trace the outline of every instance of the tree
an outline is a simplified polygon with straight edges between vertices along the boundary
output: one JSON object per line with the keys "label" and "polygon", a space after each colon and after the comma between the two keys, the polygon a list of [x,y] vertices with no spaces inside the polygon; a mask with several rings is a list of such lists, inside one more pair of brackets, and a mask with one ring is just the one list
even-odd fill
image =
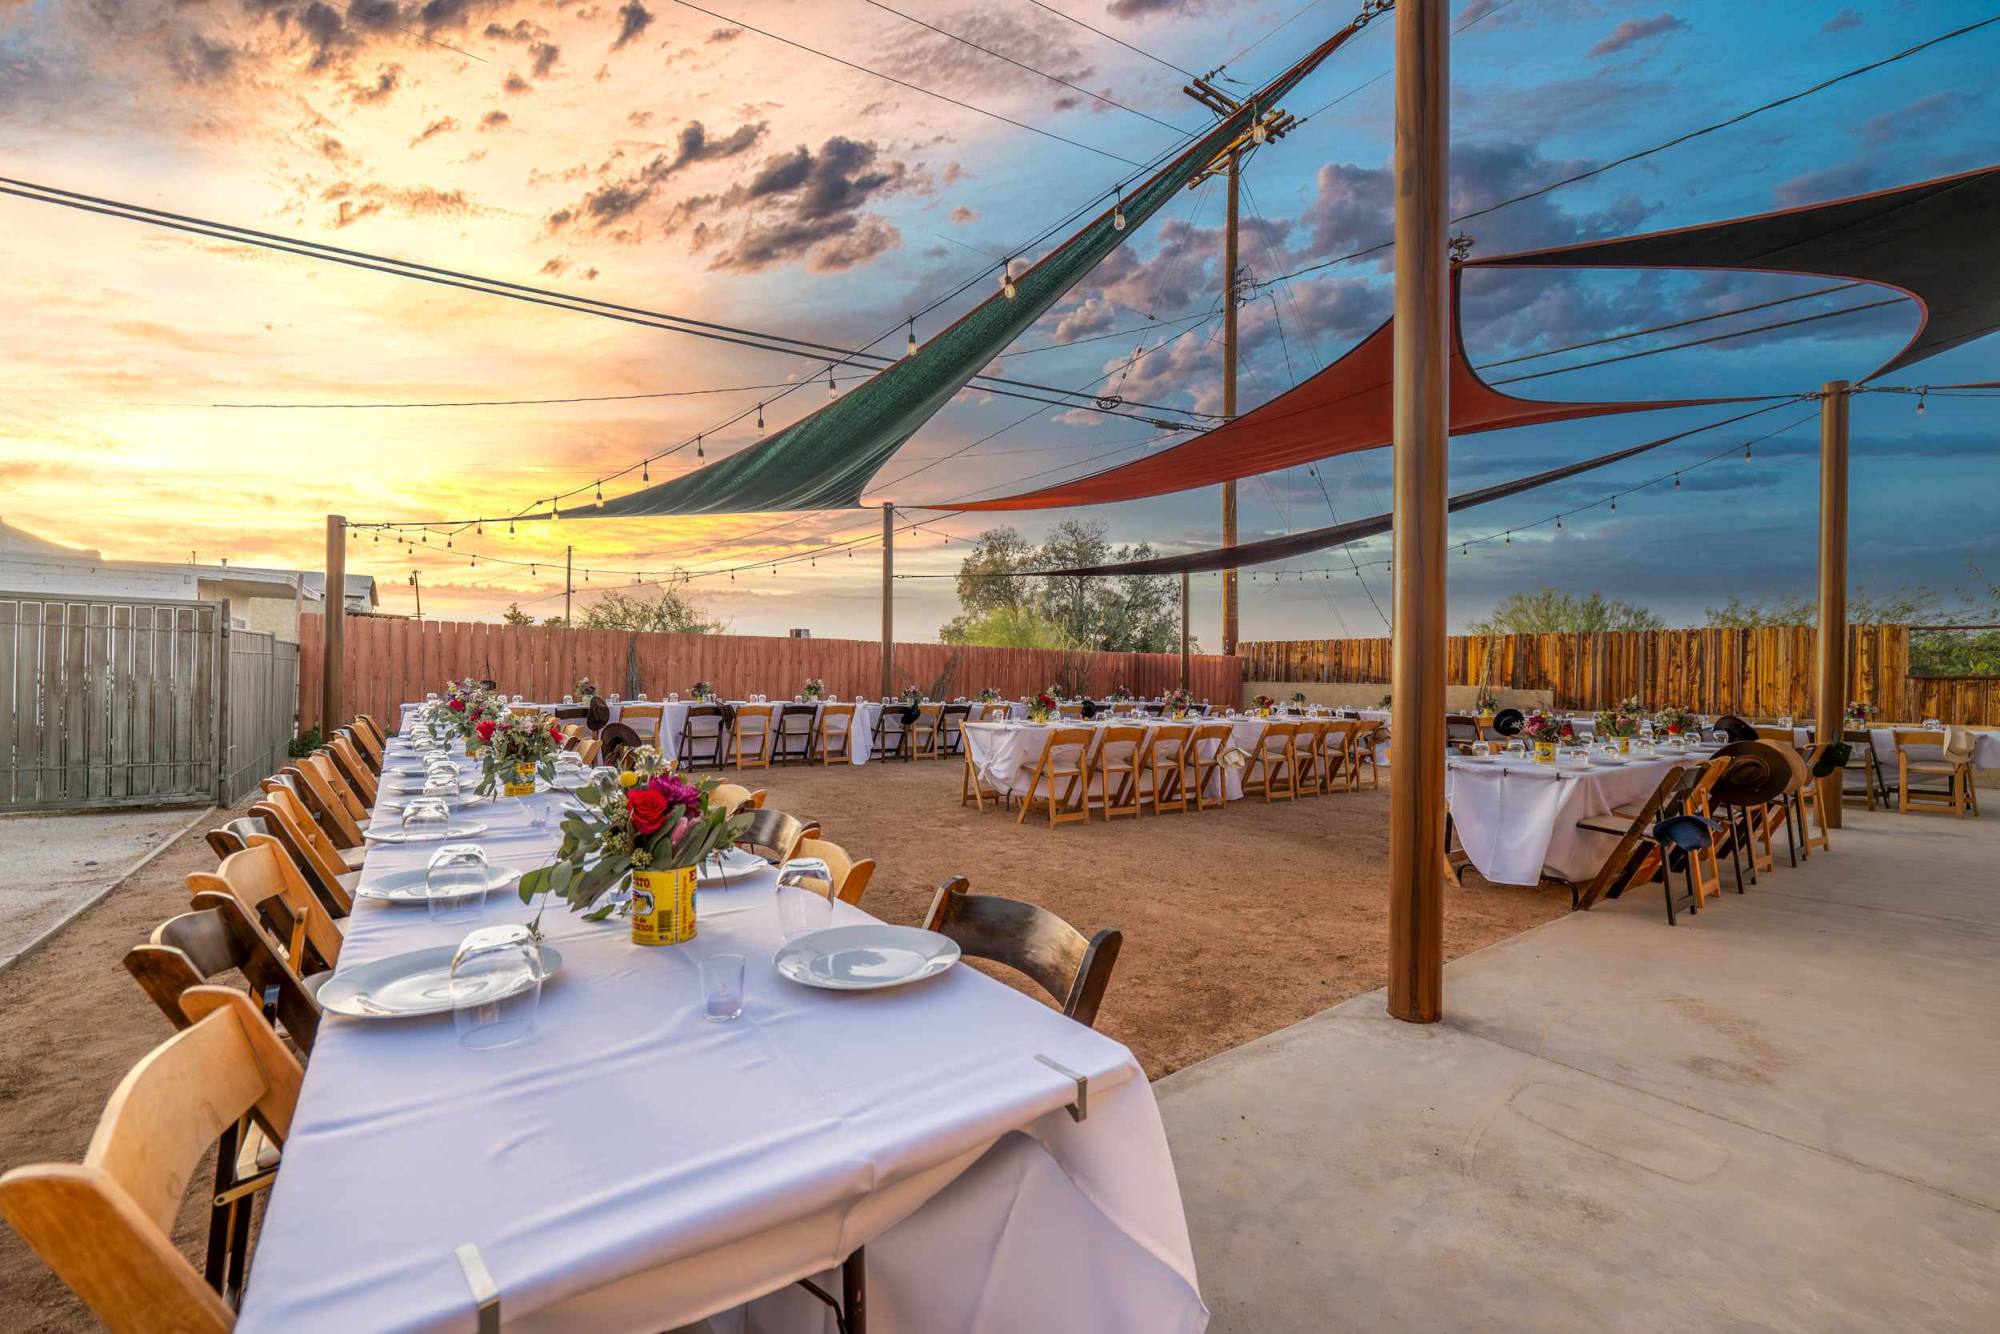
{"label": "tree", "polygon": [[1621,600],[1607,598],[1595,590],[1582,599],[1546,584],[1533,592],[1512,594],[1496,606],[1488,617],[1469,626],[1472,634],[1485,635],[1638,631],[1664,628],[1665,621],[1655,612]]}
{"label": "tree", "polygon": [[535,624],[535,619],[532,614],[523,611],[517,601],[510,604],[502,614],[502,623],[511,626],[531,626]]}
{"label": "tree", "polygon": [[[1706,608],[1706,624],[1712,627],[1733,628],[1778,625],[1812,625],[1818,622],[1817,596],[1805,594],[1775,596],[1767,600],[1752,602],[1733,594],[1723,606]],[[1910,624],[1935,617],[1942,601],[1936,590],[1918,586],[1885,598],[1870,598],[1865,588],[1856,588],[1847,601],[1847,621],[1851,624]]]}
{"label": "tree", "polygon": [[581,628],[666,633],[710,634],[723,632],[728,628],[726,622],[709,617],[675,585],[660,585],[651,596],[613,591],[605,593],[582,613],[576,622]]}
{"label": "tree", "polygon": [[1034,607],[999,607],[974,618],[959,617],[952,624],[958,627],[957,636],[947,642],[983,647],[1055,649],[1070,649],[1076,647],[1063,628]]}
{"label": "tree", "polygon": [[1112,548],[1103,525],[1071,519],[1058,524],[1038,548],[1011,527],[981,533],[972,552],[962,563],[956,580],[962,612],[940,630],[940,638],[949,643],[981,643],[1029,638],[1080,650],[1168,652],[1179,648],[1178,582],[1169,576],[1036,576],[1031,572],[1149,558],[1154,553],[1149,544]]}

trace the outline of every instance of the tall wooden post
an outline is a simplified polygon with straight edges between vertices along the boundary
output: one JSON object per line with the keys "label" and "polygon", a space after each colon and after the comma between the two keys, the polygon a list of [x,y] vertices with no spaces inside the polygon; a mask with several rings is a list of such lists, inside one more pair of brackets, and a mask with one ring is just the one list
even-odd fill
{"label": "tall wooden post", "polygon": [[[1237,360],[1238,338],[1237,280],[1239,262],[1238,239],[1240,156],[1232,150],[1226,171],[1227,189],[1224,266],[1225,303],[1223,333],[1223,412],[1225,420],[1233,420],[1237,411]],[[1228,655],[1236,652],[1239,630],[1238,570],[1229,567],[1222,572],[1222,653]],[[1222,546],[1233,547],[1238,543],[1238,494],[1235,480],[1222,483],[1221,514]]]}
{"label": "tall wooden post", "polygon": [[881,668],[880,695],[887,697],[894,694],[893,673],[893,591],[894,569],[893,541],[894,533],[894,505],[885,502],[882,507],[883,517]]}
{"label": "tall wooden post", "polygon": [[344,723],[344,629],[347,523],[343,515],[328,515],[326,522],[326,543],[324,590],[322,688],[320,706],[320,726],[323,735],[331,736],[332,729]]}
{"label": "tall wooden post", "polygon": [[[1818,627],[1816,657],[1816,741],[1826,745],[1840,740],[1846,710],[1847,658],[1846,609],[1848,538],[1849,411],[1850,397],[1848,382],[1837,379],[1824,384],[1821,397],[1820,448]],[[1821,809],[1830,828],[1842,825],[1843,773],[1837,769],[1821,782]]]}
{"label": "tall wooden post", "polygon": [[1407,1022],[1436,1022],[1442,1015],[1442,917],[1445,749],[1445,622],[1448,474],[1449,275],[1447,254],[1448,124],[1448,0],[1400,0],[1395,10],[1395,274],[1393,402],[1393,583],[1392,691],[1394,764],[1389,831],[1389,1013]]}
{"label": "tall wooden post", "polygon": [[1180,689],[1185,692],[1191,690],[1190,631],[1190,575],[1184,571],[1180,577]]}
{"label": "tall wooden post", "polygon": [[565,565],[564,614],[564,631],[573,630],[572,607],[573,585],[573,545],[566,546]]}

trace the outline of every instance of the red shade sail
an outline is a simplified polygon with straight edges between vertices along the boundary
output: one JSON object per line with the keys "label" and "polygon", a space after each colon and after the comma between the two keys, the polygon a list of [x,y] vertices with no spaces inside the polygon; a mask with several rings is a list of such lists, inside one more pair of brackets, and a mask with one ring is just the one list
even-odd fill
{"label": "red shade sail", "polygon": [[[1025,493],[940,507],[968,511],[1024,510],[1108,503],[1150,497],[1223,482],[1343,454],[1381,447],[1391,442],[1392,321],[1387,321],[1348,353],[1292,389],[1228,423],[1146,458]],[[1563,403],[1520,399],[1501,393],[1482,381],[1467,359],[1458,327],[1458,281],[1454,272],[1451,376],[1449,388],[1450,428],[1454,435],[1703,403],[1742,401],[1719,399]]]}

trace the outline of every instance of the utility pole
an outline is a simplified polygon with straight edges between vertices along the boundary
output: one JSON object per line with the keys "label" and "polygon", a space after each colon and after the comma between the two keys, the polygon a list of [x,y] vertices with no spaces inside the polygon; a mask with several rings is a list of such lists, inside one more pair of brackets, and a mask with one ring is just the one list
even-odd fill
{"label": "utility pole", "polygon": [[[1224,252],[1223,411],[1224,421],[1234,420],[1237,410],[1238,313],[1237,289],[1239,260],[1238,240],[1240,153],[1233,151],[1228,155]],[[1222,571],[1222,654],[1235,654],[1239,635],[1239,605],[1238,572],[1233,566]],[[1222,483],[1221,510],[1221,544],[1232,549],[1238,542],[1238,484],[1231,479]]]}
{"label": "utility pole", "polygon": [[320,722],[323,735],[330,736],[333,729],[344,721],[344,631],[347,522],[343,516],[329,514],[326,520],[326,538]]}
{"label": "utility pole", "polygon": [[1191,690],[1190,651],[1190,574],[1184,571],[1180,575],[1180,689],[1185,692]]}
{"label": "utility pole", "polygon": [[[1845,725],[1847,674],[1846,611],[1850,389],[1847,381],[1838,380],[1825,383],[1821,393],[1818,597],[1818,624],[1816,648],[1815,739],[1821,746],[1839,742]],[[1821,813],[1829,829],[1842,827],[1843,773],[1838,768],[1822,782],[1819,796]]]}
{"label": "utility pole", "polygon": [[886,698],[894,694],[893,673],[893,649],[894,509],[892,504],[885,502],[882,507],[883,517],[881,668],[880,693]]}
{"label": "utility pole", "polygon": [[1393,567],[1392,696],[1395,770],[1389,821],[1389,921],[1388,1012],[1404,1022],[1431,1023],[1442,1018],[1446,596],[1449,318],[1448,208],[1449,98],[1447,0],[1400,0],[1395,9],[1394,108]]}
{"label": "utility pole", "polygon": [[415,618],[417,622],[422,622],[421,595],[419,573],[413,570],[409,579],[409,583],[412,588],[415,599]]}
{"label": "utility pole", "polygon": [[566,547],[565,568],[564,615],[564,630],[573,629],[572,611],[573,579],[573,544]]}

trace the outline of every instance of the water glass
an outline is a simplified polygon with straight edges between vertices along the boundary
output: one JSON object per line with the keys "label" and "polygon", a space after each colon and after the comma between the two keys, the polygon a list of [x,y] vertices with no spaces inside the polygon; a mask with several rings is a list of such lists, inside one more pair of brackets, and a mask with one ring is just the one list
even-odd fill
{"label": "water glass", "polygon": [[561,704],[565,705],[570,705],[574,703],[573,696],[567,693],[562,696]]}
{"label": "water glass", "polygon": [[1922,721],[1921,726],[1922,730],[1933,731],[1942,731],[1946,730],[1944,725],[1940,719],[1934,718],[1927,718]]}
{"label": "water glass", "polygon": [[1558,758],[1560,767],[1573,770],[1587,768],[1589,763],[1589,751],[1580,745],[1564,745],[1559,747]]}
{"label": "water glass", "polygon": [[705,1018],[714,1022],[727,1022],[737,1019],[743,1011],[744,956],[735,954],[717,954],[704,957],[699,966],[704,1003]]}
{"label": "water glass", "polygon": [[782,933],[787,940],[827,927],[831,922],[832,900],[832,877],[826,861],[816,858],[793,858],[779,872],[776,897]]}
{"label": "water glass", "polygon": [[453,957],[450,980],[454,1025],[461,1043],[469,1048],[484,1049],[503,1047],[529,1038],[535,1029],[543,977],[540,949],[524,924],[482,927],[468,934]]}
{"label": "water glass", "polygon": [[1636,752],[1640,758],[1645,759],[1657,758],[1658,746],[1651,736],[1646,736],[1641,738],[1636,747]]}
{"label": "water glass", "polygon": [[521,704],[523,701],[523,696],[517,693],[510,696],[510,704]]}
{"label": "water glass", "polygon": [[680,700],[679,692],[675,691],[669,694],[668,698],[669,702],[679,702]]}
{"label": "water glass", "polygon": [[400,824],[407,839],[418,840],[442,837],[450,826],[450,811],[445,802],[437,797],[419,796],[411,800],[404,808]]}
{"label": "water glass", "polygon": [[1717,729],[1711,735],[1711,740],[1717,747],[1729,744],[1730,739],[1729,734],[1726,730]]}
{"label": "water glass", "polygon": [[648,696],[646,692],[642,691],[637,694],[636,699],[639,702],[645,702],[648,700]]}
{"label": "water glass", "polygon": [[1794,720],[1792,715],[1784,715],[1778,718],[1777,723],[1778,727],[1789,730],[1794,727]]}
{"label": "water glass", "polygon": [[1506,755],[1512,759],[1526,759],[1528,748],[1526,742],[1518,738],[1509,741],[1505,748]]}
{"label": "water glass", "polygon": [[488,859],[478,846],[470,844],[451,844],[439,849],[431,858],[426,871],[426,898],[430,919],[439,922],[459,922],[475,920],[483,916],[490,878]]}
{"label": "water glass", "polygon": [[448,771],[431,773],[427,776],[422,789],[422,796],[438,799],[449,807],[457,803],[462,795],[462,788],[455,768]]}
{"label": "water glass", "polygon": [[1489,757],[1492,753],[1492,748],[1490,743],[1484,740],[1473,742],[1470,753],[1475,757],[1483,759]]}
{"label": "water glass", "polygon": [[425,701],[427,705],[436,706],[439,702],[440,698],[437,692],[426,692]]}

